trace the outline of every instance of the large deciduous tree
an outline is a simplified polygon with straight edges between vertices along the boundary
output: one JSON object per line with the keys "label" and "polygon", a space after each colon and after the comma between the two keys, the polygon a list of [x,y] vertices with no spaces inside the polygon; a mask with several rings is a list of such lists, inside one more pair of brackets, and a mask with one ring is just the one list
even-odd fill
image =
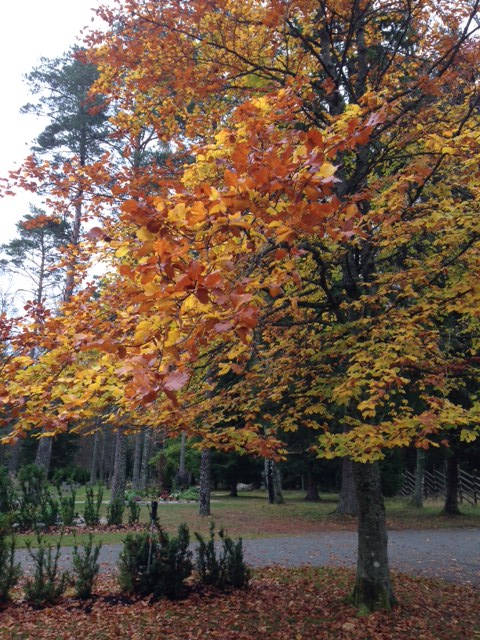
{"label": "large deciduous tree", "polygon": [[[367,609],[391,607],[395,601],[389,577],[386,528],[378,465],[384,450],[413,443],[422,448],[436,444],[432,434],[455,427],[463,441],[477,438],[480,408],[474,392],[469,403],[458,402],[453,391],[478,381],[479,237],[479,125],[477,2],[300,0],[261,2],[221,0],[159,3],[152,0],[128,0],[99,10],[112,30],[92,36],[90,58],[101,71],[95,90],[117,107],[112,123],[118,139],[135,139],[144,128],[188,151],[184,163],[153,163],[139,171],[119,173],[113,165],[85,167],[90,179],[100,183],[120,212],[89,233],[93,249],[115,269],[100,292],[86,289],[64,305],[64,316],[45,323],[43,339],[51,348],[44,362],[30,367],[12,361],[6,372],[5,397],[15,405],[20,382],[30,391],[19,430],[44,423],[55,433],[96,406],[114,406],[117,419],[128,425],[140,409],[144,423],[168,432],[183,430],[202,438],[202,446],[238,449],[273,458],[283,455],[282,434],[303,427],[317,430],[317,454],[354,460],[359,509],[359,548],[354,601]],[[51,377],[62,372],[52,389]]]}

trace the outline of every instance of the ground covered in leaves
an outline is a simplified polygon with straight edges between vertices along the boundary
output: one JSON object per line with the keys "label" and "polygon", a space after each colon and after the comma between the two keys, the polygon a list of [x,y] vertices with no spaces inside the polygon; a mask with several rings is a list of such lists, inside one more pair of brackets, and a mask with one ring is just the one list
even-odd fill
{"label": "ground covered in leaves", "polygon": [[192,585],[187,599],[176,602],[161,600],[151,603],[146,599],[125,599],[118,591],[112,576],[103,576],[97,586],[95,597],[84,603],[67,596],[56,605],[40,610],[33,609],[21,601],[21,592],[16,593],[14,602],[0,613],[0,640],[47,639],[78,639],[80,633],[83,640],[115,639],[196,640],[248,640],[260,637],[276,640],[300,640],[314,638],[326,640],[473,640],[480,637],[480,594],[473,587],[413,578],[403,575],[394,575],[395,592],[401,604],[392,612],[361,615],[346,601],[354,578],[352,571],[340,569],[281,569],[276,567],[255,572],[249,590],[225,594],[210,590],[199,590]]}

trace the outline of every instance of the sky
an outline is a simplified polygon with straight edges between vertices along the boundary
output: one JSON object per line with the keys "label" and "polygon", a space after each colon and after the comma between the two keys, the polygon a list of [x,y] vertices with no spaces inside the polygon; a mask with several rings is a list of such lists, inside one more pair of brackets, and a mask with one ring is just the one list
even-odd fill
{"label": "sky", "polygon": [[[30,100],[27,85],[24,81],[24,75],[37,66],[41,57],[53,58],[61,55],[76,43],[82,27],[92,24],[95,13],[91,10],[100,4],[100,0],[12,0],[2,3],[2,17],[0,23],[0,58],[2,62],[2,87],[0,103],[0,177],[7,177],[10,170],[18,166],[29,153],[30,147],[36,136],[41,132],[48,122],[30,114],[20,114],[20,108]],[[16,224],[24,214],[29,213],[29,203],[34,201],[31,193],[19,196],[0,199],[0,244],[10,241],[16,234]],[[16,283],[2,281],[0,286],[3,290],[8,289],[10,294],[15,294]]]}
{"label": "sky", "polygon": [[[53,58],[62,54],[74,44],[83,26],[90,24],[93,16],[92,8],[100,4],[98,0],[14,0],[2,3],[2,18],[0,22],[0,58],[2,62],[2,96],[0,102],[0,177],[7,176],[9,170],[18,166],[28,154],[31,143],[48,122],[35,116],[19,113],[21,106],[30,100],[27,84],[23,80],[24,75],[37,65],[41,57]],[[28,210],[28,203],[32,196],[0,199],[0,243],[4,243],[15,236],[15,224]]]}

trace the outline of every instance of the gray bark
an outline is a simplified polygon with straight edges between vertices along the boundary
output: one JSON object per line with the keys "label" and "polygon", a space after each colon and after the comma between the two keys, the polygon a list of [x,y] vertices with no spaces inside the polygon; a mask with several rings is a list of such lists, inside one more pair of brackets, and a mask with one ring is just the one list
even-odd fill
{"label": "gray bark", "polygon": [[53,439],[52,437],[45,437],[39,439],[39,443],[37,449],[35,461],[36,465],[44,469],[47,476],[48,476],[50,466],[52,449]]}
{"label": "gray bark", "polygon": [[134,456],[132,478],[132,485],[135,490],[139,489],[140,485],[140,474],[142,455],[142,448],[144,437],[144,433],[141,431],[135,435],[135,441]]}
{"label": "gray bark", "polygon": [[92,455],[90,470],[90,484],[93,485],[97,482],[98,476],[98,463],[99,441],[99,431],[97,430],[94,435]]}
{"label": "gray bark", "polygon": [[458,458],[457,453],[452,449],[447,450],[446,467],[446,495],[443,513],[452,516],[460,515],[460,512],[458,504]]}
{"label": "gray bark", "polygon": [[181,437],[180,449],[179,464],[178,471],[175,477],[175,485],[177,489],[183,490],[188,488],[190,484],[190,473],[186,469],[186,435],[183,431]]}
{"label": "gray bark", "polygon": [[11,476],[15,476],[18,470],[22,445],[23,440],[19,439],[15,443],[10,446],[8,462],[8,474]]}
{"label": "gray bark", "polygon": [[100,459],[99,468],[100,480],[102,484],[105,482],[106,478],[105,460],[106,452],[106,436],[105,431],[103,426],[101,432],[101,446]]}
{"label": "gray bark", "polygon": [[283,504],[284,501],[281,484],[281,476],[278,467],[274,461],[270,459],[265,459],[265,483],[267,491],[268,500],[270,504]]}
{"label": "gray bark", "polygon": [[201,453],[200,470],[200,488],[199,511],[199,515],[204,516],[210,516],[210,495],[211,491],[210,480],[210,449],[202,449]]}
{"label": "gray bark", "polygon": [[308,469],[306,476],[306,490],[305,501],[317,502],[320,501],[320,496],[319,496],[317,483],[316,483],[311,469]]}
{"label": "gray bark", "polygon": [[124,500],[126,480],[126,467],[127,445],[127,438],[123,431],[119,429],[116,434],[115,459],[111,490],[111,502],[118,500]]}
{"label": "gray bark", "polygon": [[140,490],[145,490],[148,482],[148,463],[150,455],[152,434],[150,429],[146,429],[144,435],[143,449],[142,456],[140,472],[139,487]]}
{"label": "gray bark", "polygon": [[417,448],[416,453],[415,485],[413,494],[411,504],[417,508],[423,508],[424,490],[425,462],[426,454],[424,449]]}
{"label": "gray bark", "polygon": [[339,502],[335,511],[336,515],[342,515],[357,516],[359,507],[358,502],[353,470],[353,462],[348,458],[343,458],[342,463],[342,473],[341,488]]}
{"label": "gray bark", "polygon": [[387,537],[384,502],[381,488],[380,469],[378,463],[365,464],[355,463],[354,472],[359,507],[358,550],[356,582],[352,596],[353,603],[359,608],[368,611],[373,611],[379,609],[391,609],[396,603],[391,584],[389,569],[387,549]]}
{"label": "gray bark", "polygon": [[279,468],[275,461],[272,461],[273,472],[273,476],[274,498],[275,504],[284,504],[284,499],[282,491],[281,473]]}

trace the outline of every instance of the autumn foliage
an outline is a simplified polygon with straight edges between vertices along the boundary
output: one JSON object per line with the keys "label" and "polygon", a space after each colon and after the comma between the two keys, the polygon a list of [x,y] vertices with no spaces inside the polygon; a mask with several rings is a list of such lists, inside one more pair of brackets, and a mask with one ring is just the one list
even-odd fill
{"label": "autumn foliage", "polygon": [[[184,429],[208,445],[278,457],[285,454],[285,432],[306,428],[316,431],[315,449],[321,456],[348,456],[363,463],[381,458],[385,448],[438,446],[452,428],[467,442],[477,438],[479,425],[478,364],[480,159],[478,62],[478,2],[298,0],[259,2],[248,0],[180,1],[120,0],[98,10],[106,30],[89,35],[86,56],[100,71],[92,92],[112,109],[113,140],[122,147],[121,158],[106,153],[102,160],[82,167],[68,162],[63,174],[31,159],[15,177],[20,186],[35,189],[39,182],[52,184],[48,200],[53,213],[65,212],[79,194],[90,194],[83,212],[91,227],[82,244],[74,247],[77,292],[55,316],[36,311],[11,337],[11,348],[3,363],[1,394],[14,438],[31,431],[47,436],[69,430],[88,432],[97,414],[118,427],[151,426],[173,435]],[[156,141],[170,143],[171,157],[136,163],[138,142],[147,131]],[[106,265],[99,286],[82,282],[89,261]]]}

